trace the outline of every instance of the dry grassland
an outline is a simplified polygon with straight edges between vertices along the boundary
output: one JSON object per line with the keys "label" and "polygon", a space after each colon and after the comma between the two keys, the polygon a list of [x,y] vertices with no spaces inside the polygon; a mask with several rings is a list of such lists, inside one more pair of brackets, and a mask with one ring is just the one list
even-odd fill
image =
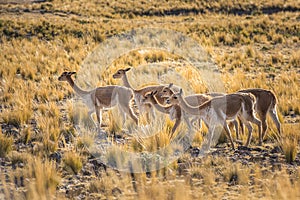
{"label": "dry grassland", "polygon": [[[128,0],[108,1],[85,0],[73,1],[52,0],[40,1],[8,1],[0,1],[0,195],[0,199],[186,199],[300,199],[300,92],[300,4],[293,0],[281,1],[277,0],[262,2],[257,0],[223,1],[166,0],[138,1]],[[278,99],[278,110],[283,132],[282,136],[278,135],[274,124],[268,119],[269,126],[263,147],[259,147],[257,130],[254,131],[250,149],[231,150],[225,137],[221,136],[215,148],[205,157],[194,157],[193,153],[202,144],[207,131],[205,127],[196,133],[191,148],[178,159],[166,166],[157,166],[157,170],[147,173],[127,173],[116,170],[97,162],[89,150],[95,138],[90,134],[91,130],[81,127],[81,134],[78,136],[76,124],[80,122],[87,126],[91,125],[85,105],[79,104],[74,108],[75,95],[71,87],[66,83],[59,82],[57,78],[64,71],[80,71],[84,60],[100,43],[118,34],[136,28],[161,27],[181,32],[199,43],[219,68],[225,88],[228,93],[245,88],[262,88],[274,91]],[[166,68],[172,68],[185,82],[184,89],[190,88],[197,93],[208,92],[207,87],[195,69],[179,55],[157,50],[142,53],[137,50],[122,56],[115,60],[99,78],[92,83],[97,85],[116,84],[123,85],[121,81],[113,79],[112,74],[119,68],[134,67],[128,75],[133,87],[138,88],[158,81],[154,79],[146,83],[140,75],[150,73],[163,73]],[[171,137],[170,130],[174,122],[164,115],[158,115],[161,119],[151,130],[156,135],[146,138],[140,137],[140,131],[127,136],[123,132],[120,120],[112,110],[103,113],[104,128],[112,142],[124,149],[135,152],[153,152],[169,145],[176,136]],[[126,160],[126,156],[118,155],[119,151],[113,148],[108,155],[109,163],[116,167],[121,159]],[[175,146],[163,153],[170,155],[176,150],[181,151],[180,146]],[[180,135],[187,126],[182,124],[176,134]],[[166,82],[177,80],[175,76],[166,78]],[[245,142],[248,135],[244,134],[241,139]],[[127,122],[129,129],[133,127],[133,123]]]}

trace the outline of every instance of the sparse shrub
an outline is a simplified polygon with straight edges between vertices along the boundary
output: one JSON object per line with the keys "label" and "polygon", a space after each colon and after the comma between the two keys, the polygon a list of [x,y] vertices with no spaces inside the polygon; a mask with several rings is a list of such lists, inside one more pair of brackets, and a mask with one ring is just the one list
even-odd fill
{"label": "sparse shrub", "polygon": [[[58,148],[58,143],[48,138],[44,138],[43,141],[43,148],[40,150],[42,150],[47,154],[49,154],[55,152]],[[43,152],[38,152],[41,153]]]}
{"label": "sparse shrub", "polygon": [[143,145],[144,145],[147,151],[151,152],[155,152],[160,149],[163,149],[169,145],[171,141],[170,134],[169,136],[170,131],[169,131],[166,126],[166,129],[158,132],[151,137],[146,140]]}
{"label": "sparse shrub", "polygon": [[46,153],[50,153],[56,151],[58,147],[58,144],[60,136],[61,131],[60,130],[60,124],[59,119],[55,117],[52,117],[45,115],[42,116],[38,116],[37,119],[38,128],[41,130],[42,134],[41,139],[44,145],[44,149]]}
{"label": "sparse shrub", "polygon": [[255,56],[255,52],[252,46],[248,46],[246,49],[246,53],[247,57],[252,58]]}
{"label": "sparse shrub", "polygon": [[149,52],[147,53],[144,58],[146,62],[151,63],[161,62],[165,60],[166,58],[166,54],[164,52],[158,51],[160,52],[153,52],[155,53]]}
{"label": "sparse shrub", "polygon": [[244,185],[248,184],[250,176],[250,170],[238,163],[235,163],[227,165],[224,174],[224,178],[226,182],[227,180],[230,184],[234,185],[239,184]]}
{"label": "sparse shrub", "polygon": [[294,52],[291,57],[289,62],[292,67],[299,67],[300,65],[300,50],[299,50],[295,52]]}
{"label": "sparse shrub", "polygon": [[142,152],[144,148],[143,147],[141,143],[136,139],[133,139],[131,143],[131,146],[135,153],[136,152]]}
{"label": "sparse shrub", "polygon": [[55,163],[47,160],[43,161],[41,159],[37,158],[32,158],[32,159],[28,161],[28,164],[24,172],[26,178],[29,178],[30,181],[26,187],[27,187],[26,197],[29,199],[48,199],[54,195],[61,178],[60,175],[57,171]]}
{"label": "sparse shrub", "polygon": [[219,137],[218,136],[217,144],[222,144],[227,143],[228,139],[226,134],[225,131],[222,131]]}
{"label": "sparse shrub", "polygon": [[94,41],[98,43],[100,43],[104,41],[105,37],[103,34],[98,31],[94,31],[93,36]]}
{"label": "sparse shrub", "polygon": [[[274,133],[275,125],[269,122],[266,148],[277,142],[283,151],[279,153],[280,163],[274,162],[284,170],[272,171],[269,165],[263,166],[259,163],[246,162],[247,166],[236,165],[213,152],[214,157],[207,161],[199,157],[191,158],[189,153],[185,153],[179,160],[178,165],[182,172],[186,172],[186,165],[197,163],[193,178],[188,178],[189,174],[183,177],[169,165],[163,169],[163,173],[152,173],[150,178],[138,178],[146,174],[135,174],[135,181],[126,173],[116,172],[108,168],[106,172],[99,170],[100,176],[92,179],[88,192],[84,191],[79,196],[69,196],[74,199],[86,195],[85,198],[106,199],[120,198],[115,193],[126,194],[121,198],[160,199],[226,199],[231,198],[260,199],[299,199],[300,173],[298,164],[299,141],[297,121],[300,110],[299,93],[299,79],[300,53],[298,49],[299,38],[298,23],[300,18],[296,12],[290,12],[298,8],[297,1],[271,1],[267,2],[253,1],[197,1],[192,0],[178,1],[135,1],[133,6],[126,1],[83,1],[57,1],[47,0],[52,3],[6,4],[1,5],[0,32],[4,34],[0,38],[1,47],[0,52],[0,124],[5,126],[9,124],[21,129],[21,138],[15,138],[27,144],[15,144],[19,152],[13,151],[13,138],[0,134],[0,154],[4,151],[12,165],[24,163],[14,170],[5,162],[0,171],[4,168],[4,173],[0,173],[0,199],[55,199],[58,192],[64,198],[67,192],[72,193],[72,189],[61,189],[59,172],[65,163],[56,163],[45,160],[45,153],[56,151],[65,138],[65,146],[79,148],[90,145],[91,138],[79,137],[77,143],[73,140],[75,124],[79,121],[84,125],[94,128],[94,124],[88,117],[86,108],[76,107],[64,111],[60,112],[56,104],[65,105],[74,95],[72,88],[55,80],[62,70],[78,70],[86,56],[99,43],[115,34],[141,26],[144,22],[179,31],[198,41],[219,67],[222,76],[226,77],[223,82],[227,92],[234,92],[242,88],[258,87],[275,90],[278,98],[278,110],[288,116],[279,116],[284,128],[282,144]],[[206,74],[200,73],[177,55],[171,55],[155,50],[137,51],[127,52],[107,67],[106,73],[96,75],[102,79],[94,84],[101,85],[122,83],[111,78],[111,74],[118,68],[130,66],[150,77],[154,69],[147,64],[165,61],[165,70],[173,69],[178,76],[166,76],[164,80],[175,80],[186,90],[182,83],[186,80],[193,93],[201,93],[209,91],[202,79]],[[175,138],[170,138],[170,129],[173,124],[169,121],[161,126],[151,129],[157,136],[144,139],[129,135],[130,141],[125,141],[124,147],[138,152],[147,151],[157,151],[170,143]],[[108,153],[109,161],[114,166],[128,162],[127,156],[115,151]],[[137,77],[131,73],[132,83],[135,89],[156,81]],[[34,18],[31,11],[56,12],[50,17]],[[110,132],[120,132],[121,128],[112,120]],[[200,145],[203,141],[201,133],[197,133],[194,139],[195,144]],[[282,154],[286,157],[287,162],[294,165],[281,164]],[[140,18],[136,22],[122,17],[136,18],[135,14]],[[195,15],[193,10],[208,13],[203,15]],[[265,77],[270,73],[275,74],[274,80]],[[108,119],[105,112],[103,119],[105,123],[110,124]],[[250,177],[251,185],[247,185],[249,178],[248,168],[252,171]],[[170,15],[163,20],[158,16],[147,15]],[[162,70],[158,71],[159,77],[167,72]],[[132,189],[133,182],[138,186],[138,190]],[[253,131],[253,137],[257,140],[257,131]],[[68,148],[61,148],[63,156]],[[254,156],[261,152],[247,152]],[[146,38],[141,38],[142,43],[147,44]],[[293,128],[287,129],[287,124],[293,124]],[[276,11],[272,14],[262,14],[269,11]],[[269,163],[269,159],[265,159],[263,165]],[[240,185],[228,187],[228,183]],[[230,151],[228,158],[236,153]],[[89,192],[98,196],[89,197]],[[70,132],[64,125],[72,127]],[[24,11],[27,17],[20,17]],[[224,150],[221,146],[216,153]],[[229,14],[238,11],[242,14]],[[155,154],[149,153],[148,159]],[[12,11],[20,14],[11,15]],[[184,13],[178,15],[177,10]],[[257,169],[253,171],[253,163]],[[63,180],[62,188],[66,187]],[[248,45],[243,51],[243,45]],[[244,134],[243,141],[248,136]],[[75,152],[75,157],[81,157]],[[143,133],[139,130],[136,135]],[[32,158],[31,153],[37,158]]]}
{"label": "sparse shrub", "polygon": [[[201,146],[201,145],[203,141],[203,137],[201,132],[203,131],[201,131],[200,130],[196,132],[194,137],[193,140],[193,146]],[[203,126],[202,127],[203,129]]]}
{"label": "sparse shrub", "polygon": [[16,151],[12,151],[9,155],[10,161],[11,161],[13,166],[19,163],[27,164],[31,157],[30,158],[30,154],[26,153],[21,153]]}
{"label": "sparse shrub", "polygon": [[192,165],[190,169],[189,170],[192,178],[196,178],[199,179],[203,178],[203,171],[201,167],[201,166]]}
{"label": "sparse shrub", "polygon": [[64,159],[63,159],[65,166],[65,168],[66,170],[71,172],[75,174],[79,174],[78,173],[82,168],[83,165],[80,155],[76,154],[78,153],[72,152],[68,152],[64,154]]}
{"label": "sparse shrub", "polygon": [[26,144],[32,139],[32,131],[30,127],[26,127],[23,131],[22,129],[22,141],[25,145]]}
{"label": "sparse shrub", "polygon": [[116,147],[109,149],[109,150],[106,155],[106,158],[108,166],[113,167],[111,168],[116,168],[124,166],[127,166],[128,162],[128,154],[124,151],[117,147]]}
{"label": "sparse shrub", "polygon": [[85,133],[85,134],[79,137],[77,141],[77,147],[80,148],[88,148],[92,146],[94,142],[94,140],[92,136],[87,133]]}
{"label": "sparse shrub", "polygon": [[272,39],[275,44],[278,43],[280,44],[284,42],[284,39],[282,35],[276,34],[272,36]]}
{"label": "sparse shrub", "polygon": [[14,112],[8,111],[4,111],[3,114],[3,121],[7,124],[14,125],[12,126],[19,127],[21,124],[21,120],[22,122],[21,116],[17,114]]}
{"label": "sparse shrub", "polygon": [[4,135],[0,132],[0,157],[4,157],[11,151],[13,146],[12,147],[13,143],[13,139],[12,137],[8,137]]}
{"label": "sparse shrub", "polygon": [[[85,127],[87,127],[94,128],[95,126],[93,122],[90,118],[88,114],[88,110],[86,106],[81,103],[83,102],[76,102],[75,104],[74,102],[72,106],[71,103],[69,103],[68,108],[68,115],[70,119],[71,122],[75,125],[82,125]],[[98,121],[94,118],[94,121]],[[94,115],[92,116],[95,117]],[[76,106],[76,110],[75,108]]]}
{"label": "sparse shrub", "polygon": [[273,64],[276,64],[282,62],[283,58],[283,56],[279,53],[275,55],[272,55],[271,59]]}
{"label": "sparse shrub", "polygon": [[279,135],[277,136],[275,141],[277,144],[281,149],[286,159],[287,163],[291,163],[294,162],[297,156],[297,151],[300,140],[297,130],[299,130],[300,125],[297,123],[295,124],[283,124],[282,128],[283,132],[283,135]]}
{"label": "sparse shrub", "polygon": [[[120,180],[120,176],[117,175],[112,171],[108,169],[106,173],[101,174],[101,178],[97,178],[90,182],[89,186],[88,187],[88,192],[97,194],[98,199],[113,199],[117,198],[118,199],[121,197],[126,198],[122,195],[124,195],[124,193],[129,192],[125,189],[123,189],[124,184],[129,182],[132,180],[129,178],[127,178],[131,175],[124,174]],[[127,188],[130,185],[126,185]],[[132,188],[128,189],[131,190]]]}
{"label": "sparse shrub", "polygon": [[297,141],[297,137],[296,139],[294,138],[289,138],[287,137],[283,139],[281,146],[282,149],[287,162],[288,163],[293,163],[291,162],[295,161],[297,154],[297,148],[298,146]]}
{"label": "sparse shrub", "polygon": [[26,105],[22,106],[19,106],[17,107],[13,110],[6,110],[2,113],[1,114],[5,123],[13,125],[16,127],[20,127],[23,124],[27,123],[32,116],[33,115],[33,111],[31,107],[27,107]]}
{"label": "sparse shrub", "polygon": [[[109,118],[108,127],[108,132],[114,134],[120,132],[122,129],[122,116],[120,116],[120,111],[119,111],[115,109],[114,110],[114,111],[109,110],[108,113],[108,120]],[[125,119],[126,121],[130,118],[127,117],[127,119]]]}
{"label": "sparse shrub", "polygon": [[60,114],[59,108],[57,107],[56,103],[52,102],[51,102],[47,104],[48,108],[48,112],[47,115],[50,117],[59,118]]}
{"label": "sparse shrub", "polygon": [[107,188],[111,185],[109,183],[104,181],[105,180],[96,180],[92,182],[91,182],[89,186],[89,192],[92,193],[102,193],[102,194],[107,192]]}
{"label": "sparse shrub", "polygon": [[283,147],[283,151],[286,159],[288,163],[293,163],[291,162],[295,161],[297,154],[297,143],[295,142],[288,141],[290,142],[286,142]]}

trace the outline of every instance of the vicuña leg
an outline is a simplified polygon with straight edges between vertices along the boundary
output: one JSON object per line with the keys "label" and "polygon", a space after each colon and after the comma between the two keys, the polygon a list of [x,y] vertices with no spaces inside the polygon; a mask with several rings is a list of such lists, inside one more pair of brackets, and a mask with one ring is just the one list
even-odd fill
{"label": "vicu\u00f1a leg", "polygon": [[232,137],[230,130],[228,126],[228,125],[224,119],[223,129],[224,128],[227,135],[229,139],[233,149],[235,149]]}
{"label": "vicu\u00f1a leg", "polygon": [[248,131],[248,136],[247,141],[245,145],[246,146],[248,147],[251,141],[253,128],[252,127],[252,126],[249,122],[249,121],[242,117],[240,117],[240,119],[245,126],[247,127]]}
{"label": "vicu\u00f1a leg", "polygon": [[181,119],[179,118],[180,119],[176,119],[175,123],[172,129],[172,137],[174,133],[177,128],[180,124],[181,123]]}
{"label": "vicu\u00f1a leg", "polygon": [[236,133],[236,138],[238,141],[239,137],[239,124],[237,120],[233,120],[232,123],[234,126]]}
{"label": "vicu\u00f1a leg", "polygon": [[131,107],[130,108],[130,103],[126,104],[125,103],[120,105],[122,110],[124,113],[124,114],[128,114],[134,121],[137,125],[138,123],[138,119],[134,113]]}
{"label": "vicu\u00f1a leg", "polygon": [[96,113],[98,124],[97,128],[101,129],[102,117],[102,109],[100,107],[96,107]]}
{"label": "vicu\u00f1a leg", "polygon": [[263,114],[259,113],[259,117],[261,121],[262,129],[262,140],[266,134],[267,129],[268,127],[266,118],[266,114]]}
{"label": "vicu\u00f1a leg", "polygon": [[95,111],[94,110],[90,110],[88,113],[90,119],[91,119],[97,129],[98,127],[98,126],[94,119],[93,120],[93,116],[92,116]]}
{"label": "vicu\u00f1a leg", "polygon": [[[192,126],[191,121],[190,121],[188,116],[185,114],[183,114],[183,117],[187,125],[189,130],[192,130],[193,127]],[[174,124],[174,126],[175,126],[175,125]]]}
{"label": "vicu\u00f1a leg", "polygon": [[[281,135],[281,125],[279,121],[277,113],[276,108],[273,108],[269,110],[269,112],[274,123],[275,123],[278,133]],[[264,134],[263,137],[265,136]]]}
{"label": "vicu\u00f1a leg", "polygon": [[208,134],[208,142],[207,147],[208,149],[207,150],[211,149],[210,148],[214,133],[215,129],[215,124],[210,124],[212,125],[208,126],[209,127]]}
{"label": "vicu\u00f1a leg", "polygon": [[[253,116],[250,116],[252,117],[248,120],[251,122],[257,125],[259,133],[259,145],[262,145],[263,140],[262,131],[262,122],[260,120]],[[250,140],[249,143],[250,145]]]}
{"label": "vicu\u00f1a leg", "polygon": [[193,119],[192,117],[191,123],[195,129],[196,129],[200,130],[202,127],[202,122],[201,124],[202,120],[200,118],[196,117],[194,117]]}

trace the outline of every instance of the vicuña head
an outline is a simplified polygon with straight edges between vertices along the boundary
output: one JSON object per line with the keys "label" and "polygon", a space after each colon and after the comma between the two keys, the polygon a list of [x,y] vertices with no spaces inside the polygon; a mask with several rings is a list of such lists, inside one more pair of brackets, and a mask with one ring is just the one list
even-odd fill
{"label": "vicu\u00f1a head", "polygon": [[143,95],[142,102],[145,103],[156,103],[155,98],[154,100],[155,97],[153,96],[157,94],[157,91],[151,91],[153,92],[147,93],[144,97]]}
{"label": "vicu\u00f1a head", "polygon": [[115,79],[119,79],[123,78],[123,77],[126,73],[127,71],[131,70],[131,68],[127,68],[125,69],[120,69],[114,74],[113,75],[114,80]]}
{"label": "vicu\u00f1a head", "polygon": [[76,74],[76,72],[63,72],[58,79],[60,81],[67,81],[69,77],[70,78],[73,74]]}
{"label": "vicu\u00f1a head", "polygon": [[178,93],[175,93],[171,95],[171,96],[167,98],[166,103],[169,104],[176,105],[174,104],[179,104],[179,99],[183,97],[182,96],[183,92],[182,87]]}
{"label": "vicu\u00f1a head", "polygon": [[171,89],[171,88],[173,85],[173,83],[168,84],[170,85],[164,87],[158,94],[159,97],[163,98],[167,98],[174,94],[174,93]]}

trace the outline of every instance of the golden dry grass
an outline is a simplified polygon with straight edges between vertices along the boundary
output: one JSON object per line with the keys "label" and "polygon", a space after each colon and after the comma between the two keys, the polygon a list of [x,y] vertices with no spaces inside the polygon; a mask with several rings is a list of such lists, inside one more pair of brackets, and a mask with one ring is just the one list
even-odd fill
{"label": "golden dry grass", "polygon": [[[54,0],[40,3],[0,4],[0,159],[0,199],[32,199],[79,198],[81,191],[86,191],[85,195],[92,198],[149,199],[239,199],[243,197],[249,199],[300,199],[299,160],[300,85],[299,18],[299,4],[295,1],[238,1],[160,1],[156,0],[150,1],[62,1]],[[94,171],[97,177],[85,177],[83,172],[90,166],[91,155],[88,151],[96,137],[89,135],[92,124],[88,117],[86,107],[75,102],[72,89],[68,84],[56,81],[62,71],[78,71],[82,69],[84,60],[99,44],[114,35],[131,29],[148,27],[161,27],[181,32],[198,42],[211,57],[219,68],[226,92],[233,92],[243,88],[257,87],[273,90],[278,99],[278,113],[283,126],[283,134],[280,138],[276,133],[274,124],[268,119],[269,127],[265,143],[280,150],[279,157],[285,160],[270,166],[269,163],[233,161],[225,156],[210,155],[203,158],[193,158],[187,153],[181,156],[179,160],[150,173],[138,173],[133,175],[111,169]],[[136,50],[117,58],[92,84],[98,85],[113,84],[123,84],[119,81],[110,77],[118,68],[133,67],[129,78],[135,88],[159,82],[158,79],[148,76],[146,82],[142,75],[154,73],[163,74],[168,69],[172,69],[170,75],[164,79],[165,83],[173,82],[183,87],[188,93],[197,92],[205,92],[209,90],[201,74],[181,57],[165,51],[153,50],[142,53]],[[134,130],[134,125],[129,121],[121,128],[119,115],[114,112],[105,112],[103,120],[110,139],[113,140],[115,135],[122,135],[124,140],[129,142],[121,145],[120,149],[137,152],[154,152],[168,145],[175,137],[170,136],[169,130],[173,123],[165,116],[161,117],[163,122],[151,128],[158,134],[145,139],[138,136],[140,132],[125,136],[124,129]],[[116,166],[130,159],[125,155],[119,155],[119,150],[113,149],[107,154],[111,166]],[[197,132],[192,143],[194,147],[201,146],[207,131],[204,126],[204,130]],[[170,155],[176,150],[182,151],[181,147],[176,145],[163,153]],[[70,183],[68,181],[77,179],[74,174],[81,179],[84,190],[76,182]],[[57,152],[62,156],[61,162],[55,159],[50,161]],[[253,148],[257,142],[258,136],[254,130]],[[187,128],[182,124],[178,132]],[[179,74],[181,79],[175,78],[174,74]],[[79,122],[83,123],[84,127],[78,126]]]}

